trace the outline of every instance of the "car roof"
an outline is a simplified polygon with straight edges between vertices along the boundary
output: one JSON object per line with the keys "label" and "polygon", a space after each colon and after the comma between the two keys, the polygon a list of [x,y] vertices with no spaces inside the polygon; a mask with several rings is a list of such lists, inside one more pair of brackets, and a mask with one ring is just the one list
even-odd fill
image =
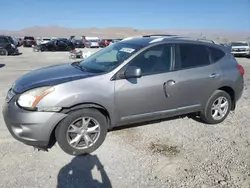
{"label": "car roof", "polygon": [[212,40],[201,38],[195,38],[183,36],[171,35],[161,35],[163,36],[157,35],[153,35],[151,36],[148,35],[140,37],[135,37],[127,38],[119,42],[125,43],[129,43],[142,46],[148,46],[152,44],[162,43],[166,42],[171,43],[181,43],[181,42],[193,44],[200,44],[212,46],[216,46],[217,47],[222,46],[217,42]]}

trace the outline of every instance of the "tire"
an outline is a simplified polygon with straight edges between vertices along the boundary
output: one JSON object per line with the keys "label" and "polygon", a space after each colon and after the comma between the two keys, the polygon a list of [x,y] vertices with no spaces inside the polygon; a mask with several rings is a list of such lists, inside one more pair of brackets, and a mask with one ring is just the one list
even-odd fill
{"label": "tire", "polygon": [[[66,118],[62,120],[56,128],[55,135],[58,144],[62,150],[68,154],[76,156],[85,155],[90,153],[94,151],[99,148],[104,141],[107,133],[108,127],[107,120],[105,116],[99,111],[95,109],[85,108],[87,109],[83,109],[71,112]],[[85,148],[77,148],[71,145],[69,142],[73,140],[82,133],[68,133],[69,129],[72,131],[76,128],[72,129],[71,125],[74,121],[75,122],[78,130],[80,128],[78,126],[82,124],[82,120],[81,120],[83,117],[92,118],[96,121],[99,126],[97,130],[100,132],[96,133],[88,133],[89,138],[91,138],[93,142],[88,146],[90,147],[86,147],[86,143],[85,136],[81,136],[83,140],[82,140],[78,143],[81,144],[85,145]],[[95,122],[91,120],[90,122],[92,123]],[[74,134],[70,136],[69,135],[69,134]]]}
{"label": "tire", "polygon": [[[227,92],[220,90],[216,90],[213,94],[208,101],[204,110],[200,113],[201,118],[205,123],[210,124],[217,124],[223,122],[226,118],[231,110],[232,106],[232,100],[230,96]],[[212,110],[213,104],[215,104],[219,99],[223,99],[223,101],[228,101],[227,108],[228,109],[224,108],[225,112],[224,110],[223,114],[220,119],[214,118],[212,114],[215,113],[216,110]],[[219,107],[214,107],[217,108]]]}
{"label": "tire", "polygon": [[40,50],[41,52],[46,51],[47,51],[47,48],[43,46],[40,48]]}
{"label": "tire", "polygon": [[8,51],[6,49],[2,48],[0,50],[0,56],[7,56],[8,55]]}

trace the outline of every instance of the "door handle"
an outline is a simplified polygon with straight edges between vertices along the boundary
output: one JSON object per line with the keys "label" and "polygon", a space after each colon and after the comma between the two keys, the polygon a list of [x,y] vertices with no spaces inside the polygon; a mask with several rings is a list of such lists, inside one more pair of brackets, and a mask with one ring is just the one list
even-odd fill
{"label": "door handle", "polygon": [[169,80],[166,82],[168,86],[169,84],[170,86],[175,84],[175,81],[173,80]]}
{"label": "door handle", "polygon": [[165,96],[168,98],[170,96],[167,92],[167,86],[170,86],[175,85],[176,82],[173,80],[169,80],[163,84],[163,88]]}
{"label": "door handle", "polygon": [[211,78],[218,78],[219,76],[219,74],[215,73],[213,73],[208,76]]}

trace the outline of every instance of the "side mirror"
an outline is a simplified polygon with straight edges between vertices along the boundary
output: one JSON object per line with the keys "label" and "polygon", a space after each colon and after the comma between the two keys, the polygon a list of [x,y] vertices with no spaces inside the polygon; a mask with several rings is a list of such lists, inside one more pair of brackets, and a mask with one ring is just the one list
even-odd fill
{"label": "side mirror", "polygon": [[126,79],[133,78],[140,78],[142,76],[141,73],[141,69],[135,66],[130,66],[132,67],[128,67],[125,72],[124,75]]}

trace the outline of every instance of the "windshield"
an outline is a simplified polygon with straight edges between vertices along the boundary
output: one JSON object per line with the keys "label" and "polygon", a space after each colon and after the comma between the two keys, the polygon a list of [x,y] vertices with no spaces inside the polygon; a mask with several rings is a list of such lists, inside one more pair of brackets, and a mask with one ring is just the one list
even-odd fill
{"label": "windshield", "polygon": [[230,45],[232,46],[248,46],[248,43],[244,42],[235,42]]}
{"label": "windshield", "polygon": [[90,56],[86,59],[80,63],[80,66],[87,71],[95,73],[104,73],[109,72],[116,68],[117,67],[125,60],[142,48],[142,46],[132,44],[122,43],[114,43],[116,44],[107,47],[101,50]]}
{"label": "windshield", "polygon": [[24,37],[24,40],[34,40],[34,37]]}

